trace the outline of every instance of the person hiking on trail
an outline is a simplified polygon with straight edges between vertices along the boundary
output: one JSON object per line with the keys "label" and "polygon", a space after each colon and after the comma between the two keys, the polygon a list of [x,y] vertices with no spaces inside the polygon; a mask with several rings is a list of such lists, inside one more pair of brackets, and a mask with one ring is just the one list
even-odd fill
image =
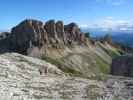
{"label": "person hiking on trail", "polygon": [[48,67],[46,65],[44,68],[44,73],[47,74],[48,72]]}
{"label": "person hiking on trail", "polygon": [[39,70],[40,75],[44,74],[47,75],[48,71],[48,67],[46,66],[42,66]]}
{"label": "person hiking on trail", "polygon": [[42,75],[42,71],[40,67],[39,71],[40,75]]}

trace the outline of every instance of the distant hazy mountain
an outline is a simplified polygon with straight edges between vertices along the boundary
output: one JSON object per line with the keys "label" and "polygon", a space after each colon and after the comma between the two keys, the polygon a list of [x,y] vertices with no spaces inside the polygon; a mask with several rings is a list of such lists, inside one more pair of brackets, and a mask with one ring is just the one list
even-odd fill
{"label": "distant hazy mountain", "polygon": [[112,39],[116,42],[122,43],[126,45],[131,46],[133,47],[133,32],[121,31],[111,31],[113,32],[109,31],[105,31],[98,29],[80,29],[84,32],[89,32],[91,37],[101,37],[105,35],[106,34],[111,34],[112,35]]}
{"label": "distant hazy mountain", "polygon": [[114,41],[122,43],[126,45],[131,46],[133,47],[133,34],[128,34],[124,33],[122,34],[117,34],[112,36],[112,37]]}

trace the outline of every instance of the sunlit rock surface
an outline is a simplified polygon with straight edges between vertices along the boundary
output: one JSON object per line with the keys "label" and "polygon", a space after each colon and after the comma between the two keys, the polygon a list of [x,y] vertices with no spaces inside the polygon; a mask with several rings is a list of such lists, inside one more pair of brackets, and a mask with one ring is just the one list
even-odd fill
{"label": "sunlit rock surface", "polygon": [[67,75],[62,71],[55,66],[51,64],[41,60],[34,58],[24,56],[19,54],[13,53],[8,53],[0,55],[0,100],[132,100],[133,98],[133,79],[131,78],[118,77],[112,76],[108,76],[107,80],[103,81],[101,81],[76,77],[72,77]]}

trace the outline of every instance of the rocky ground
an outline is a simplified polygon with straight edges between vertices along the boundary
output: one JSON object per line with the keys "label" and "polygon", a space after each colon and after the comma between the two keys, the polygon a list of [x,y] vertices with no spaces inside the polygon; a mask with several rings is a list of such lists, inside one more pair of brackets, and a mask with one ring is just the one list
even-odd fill
{"label": "rocky ground", "polygon": [[0,100],[133,100],[133,79],[131,78],[122,77],[110,76],[107,77],[107,80],[102,81],[98,80],[87,79],[78,77],[74,77],[70,76],[67,75],[55,66],[45,61],[40,60],[35,58],[29,57],[24,56],[16,53],[8,53],[0,55]]}

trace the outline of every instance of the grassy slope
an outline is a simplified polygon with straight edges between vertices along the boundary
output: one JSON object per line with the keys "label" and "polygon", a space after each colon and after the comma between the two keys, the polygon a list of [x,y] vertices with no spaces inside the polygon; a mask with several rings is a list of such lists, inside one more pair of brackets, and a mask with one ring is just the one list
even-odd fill
{"label": "grassy slope", "polygon": [[[96,78],[101,79],[105,77],[102,77],[109,73],[110,69],[110,65],[111,59],[109,59],[109,57],[111,58],[119,55],[119,52],[114,48],[110,46],[110,48],[108,45],[104,45],[100,43],[98,43],[97,47],[91,47],[88,48],[84,47],[80,47],[72,48],[68,51],[72,51],[67,53],[69,54],[66,55],[66,52],[64,56],[58,58],[54,58],[54,54],[52,57],[47,56],[43,56],[42,60],[43,59],[55,65],[60,69],[67,74],[77,76],[89,78]],[[103,52],[97,51],[98,53],[94,52],[96,51],[96,48],[100,49]],[[101,54],[102,55],[98,55],[99,52],[99,54]],[[106,58],[108,60],[105,60]],[[104,57],[105,59],[103,59]]]}
{"label": "grassy slope", "polygon": [[120,56],[119,50],[118,49],[113,47],[113,46],[108,45],[110,44],[103,44],[99,43],[99,45],[107,54],[113,58],[119,56]]}

